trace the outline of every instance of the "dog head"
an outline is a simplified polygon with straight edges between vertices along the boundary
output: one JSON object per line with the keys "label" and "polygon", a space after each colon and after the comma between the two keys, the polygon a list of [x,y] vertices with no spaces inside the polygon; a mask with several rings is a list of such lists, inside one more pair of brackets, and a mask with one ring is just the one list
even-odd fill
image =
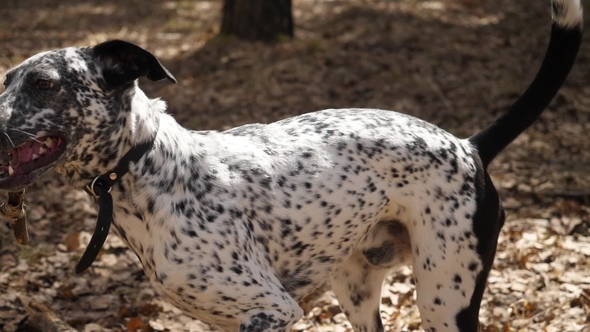
{"label": "dog head", "polygon": [[[4,84],[5,90],[0,96],[0,190],[15,191],[27,187],[52,166],[72,180],[92,179],[114,165],[123,153],[124,147],[134,143],[128,131],[138,127],[136,113],[140,108],[147,112],[154,105],[133,105],[138,94],[144,95],[137,87],[137,79],[142,76],[154,81],[165,80],[177,82],[153,54],[136,45],[118,40],[114,40],[91,47],[68,48],[37,54],[7,72]],[[140,101],[144,103],[152,102],[144,96]]]}

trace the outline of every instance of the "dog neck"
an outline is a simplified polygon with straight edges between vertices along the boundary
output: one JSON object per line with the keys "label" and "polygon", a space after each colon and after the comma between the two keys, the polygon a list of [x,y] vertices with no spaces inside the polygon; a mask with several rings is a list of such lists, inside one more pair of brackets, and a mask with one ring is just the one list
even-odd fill
{"label": "dog neck", "polygon": [[124,141],[129,142],[124,148],[128,150],[133,146],[147,141],[154,138],[157,133],[161,114],[165,112],[166,108],[166,103],[159,98],[153,99],[149,99],[142,90],[137,87],[133,91],[133,96],[131,102],[131,111],[127,115],[127,127],[123,134]]}
{"label": "dog neck", "polygon": [[[118,163],[133,147],[151,140],[157,135],[160,116],[166,109],[166,103],[158,99],[149,99],[142,90],[136,86],[125,92],[122,97],[121,107],[129,107],[128,111],[122,110],[118,112],[118,116],[111,119],[114,129],[106,130],[98,137],[91,137],[83,136],[81,140],[94,141],[83,151],[73,150],[66,162],[56,167],[56,171],[67,179],[70,184],[77,188],[82,188],[95,178],[113,169]],[[93,154],[88,162],[82,157],[89,153],[91,150]]]}

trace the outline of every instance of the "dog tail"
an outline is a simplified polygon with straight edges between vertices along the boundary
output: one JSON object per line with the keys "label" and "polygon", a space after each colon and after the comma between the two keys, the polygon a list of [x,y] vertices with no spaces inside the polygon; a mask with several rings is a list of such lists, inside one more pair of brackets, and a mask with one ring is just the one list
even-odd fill
{"label": "dog tail", "polygon": [[552,26],[549,44],[541,67],[533,81],[521,97],[511,106],[507,112],[500,117],[488,127],[468,139],[477,149],[484,168],[486,168],[497,155],[536,120],[554,97],[569,73],[576,57],[581,42],[583,18],[583,12],[580,0],[551,0],[552,18]]}

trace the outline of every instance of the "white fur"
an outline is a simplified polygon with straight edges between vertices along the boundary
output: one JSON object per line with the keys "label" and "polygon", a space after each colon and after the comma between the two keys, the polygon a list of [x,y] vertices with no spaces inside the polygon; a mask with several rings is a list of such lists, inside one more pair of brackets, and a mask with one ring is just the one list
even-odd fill
{"label": "white fur", "polygon": [[581,27],[583,22],[583,10],[582,5],[580,0],[553,0],[552,3],[555,3],[564,7],[564,11],[559,16],[553,15],[552,16],[553,21],[560,27],[570,28]]}

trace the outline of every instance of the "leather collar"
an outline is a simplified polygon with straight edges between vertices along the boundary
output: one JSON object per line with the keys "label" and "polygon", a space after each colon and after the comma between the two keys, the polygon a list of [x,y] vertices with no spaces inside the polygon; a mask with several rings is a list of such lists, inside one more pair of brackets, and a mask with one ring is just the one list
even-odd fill
{"label": "leather collar", "polygon": [[121,178],[129,171],[129,167],[131,163],[136,163],[153,147],[157,133],[148,141],[138,144],[133,147],[121,158],[116,166],[111,170],[97,177],[83,189],[88,193],[98,199],[99,209],[97,220],[94,232],[86,249],[76,266],[75,271],[78,274],[83,272],[92,265],[100,251],[108,235],[111,224],[113,220],[113,200],[110,193],[111,189],[117,182]]}

